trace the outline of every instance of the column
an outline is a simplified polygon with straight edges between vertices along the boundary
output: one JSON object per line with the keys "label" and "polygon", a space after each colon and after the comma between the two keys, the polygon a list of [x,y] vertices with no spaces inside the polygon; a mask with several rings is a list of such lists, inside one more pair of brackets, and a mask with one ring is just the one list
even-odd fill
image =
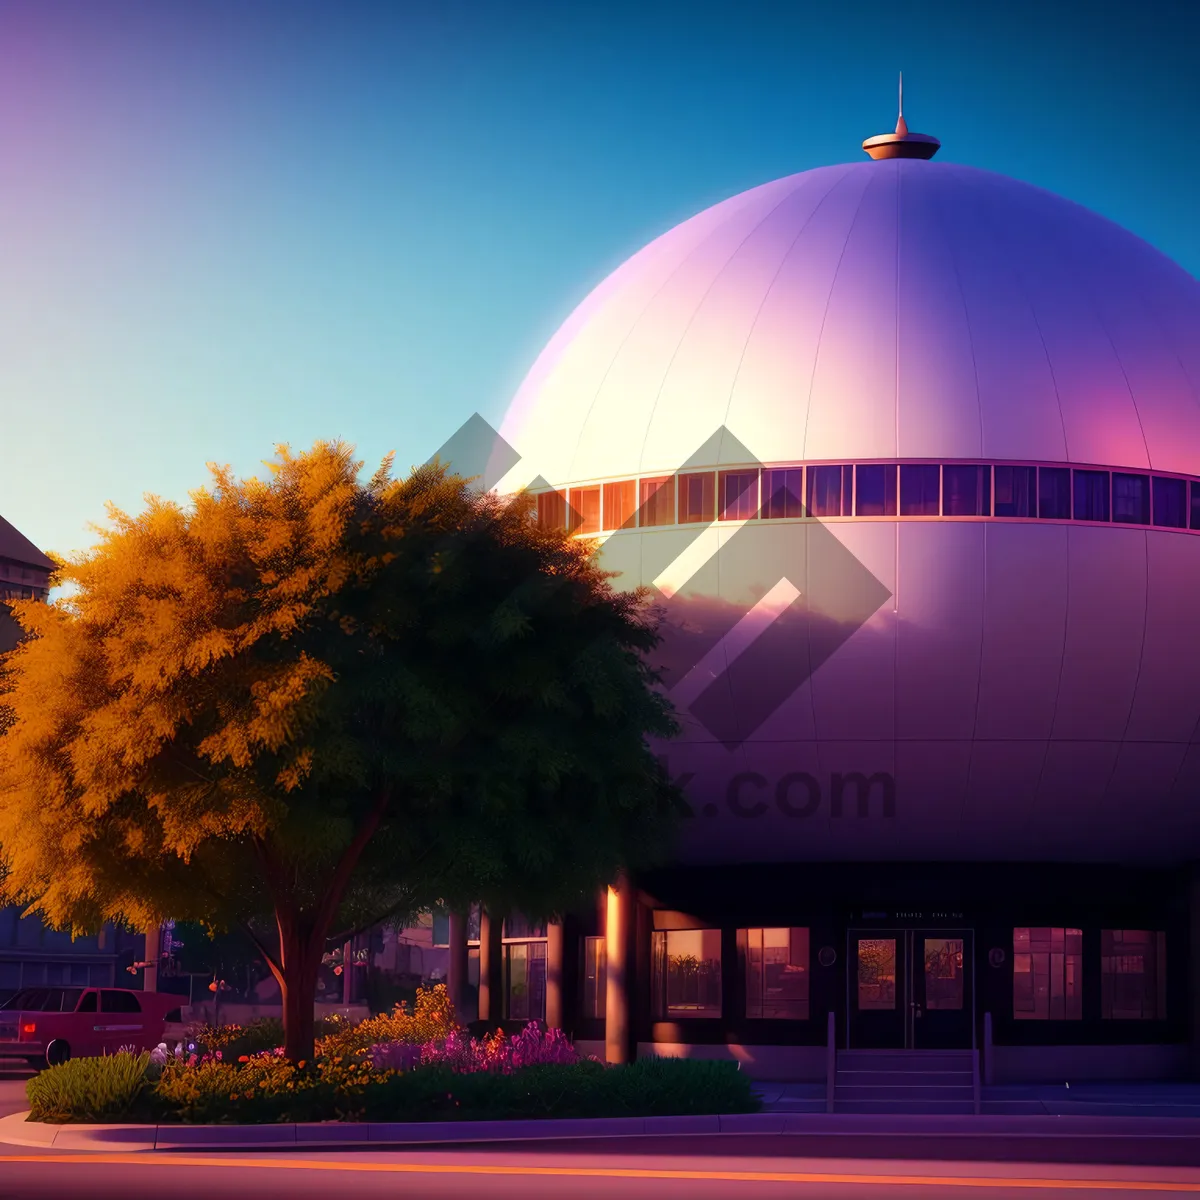
{"label": "column", "polygon": [[502,917],[492,916],[485,907],[480,914],[480,970],[479,993],[479,1020],[497,1026],[503,1018],[502,975]]}
{"label": "column", "polygon": [[1191,1070],[1192,1078],[1200,1078],[1200,865],[1193,865],[1188,879],[1189,951],[1188,1005]]}
{"label": "column", "polygon": [[155,926],[145,931],[143,960],[150,964],[144,968],[142,990],[149,992],[157,992],[157,977],[161,951],[161,926]]}
{"label": "column", "polygon": [[348,941],[343,944],[342,959],[342,1006],[348,1006],[352,1003],[353,993],[353,967],[352,963],[353,955],[353,941]]}
{"label": "column", "polygon": [[623,873],[614,885],[608,888],[606,911],[606,976],[605,1059],[610,1063],[628,1063],[634,1056],[631,1017],[631,999],[634,914],[633,886]]}
{"label": "column", "polygon": [[465,913],[452,911],[449,915],[448,930],[449,957],[447,975],[447,987],[450,999],[461,1020],[465,1011],[465,998],[468,969],[467,921]]}
{"label": "column", "polygon": [[564,1019],[563,984],[564,949],[564,933],[562,921],[550,921],[547,926],[547,935],[545,969],[546,982],[545,1015],[545,1025],[547,1029],[562,1028]]}

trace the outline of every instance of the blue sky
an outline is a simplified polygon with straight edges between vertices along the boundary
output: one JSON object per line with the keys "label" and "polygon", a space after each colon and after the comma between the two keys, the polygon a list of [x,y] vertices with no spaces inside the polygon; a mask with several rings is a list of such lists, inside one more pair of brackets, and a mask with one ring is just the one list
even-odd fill
{"label": "blue sky", "polygon": [[90,546],[107,500],[136,512],[146,491],[184,501],[214,459],[253,474],[276,443],[345,437],[371,465],[391,449],[402,467],[423,460],[476,409],[497,424],[525,371],[570,309],[615,266],[669,226],[738,191],[795,171],[861,157],[861,139],[893,126],[897,70],[905,70],[909,125],[942,139],[942,157],[1009,174],[1070,197],[1122,223],[1200,276],[1200,224],[1193,218],[1200,179],[1200,75],[1190,58],[1200,26],[1195,0],[1080,4],[1027,2],[842,4],[495,0],[160,0],[0,0],[0,393],[6,417],[0,512],[40,546],[66,553]]}

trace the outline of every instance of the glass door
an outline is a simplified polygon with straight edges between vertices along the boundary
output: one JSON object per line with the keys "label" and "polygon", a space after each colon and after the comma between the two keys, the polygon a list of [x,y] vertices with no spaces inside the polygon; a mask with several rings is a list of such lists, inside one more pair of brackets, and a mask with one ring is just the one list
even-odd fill
{"label": "glass door", "polygon": [[904,1048],[907,1043],[906,965],[907,939],[905,930],[849,930],[848,932],[849,1045],[856,1048]]}
{"label": "glass door", "polygon": [[973,997],[972,992],[972,939],[970,930],[914,930],[909,933],[911,943],[910,958],[914,968],[910,974],[912,985],[909,1000],[911,1017],[909,1045],[919,1049],[966,1049],[972,1046]]}

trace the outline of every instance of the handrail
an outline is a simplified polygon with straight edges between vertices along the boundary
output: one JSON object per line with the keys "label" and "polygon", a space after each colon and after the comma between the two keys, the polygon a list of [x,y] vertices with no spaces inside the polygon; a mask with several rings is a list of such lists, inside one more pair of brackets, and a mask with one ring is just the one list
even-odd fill
{"label": "handrail", "polygon": [[834,1102],[836,1082],[836,1020],[834,1010],[829,1010],[827,1018],[826,1077],[826,1112],[831,1114],[834,1110]]}
{"label": "handrail", "polygon": [[990,1086],[994,1083],[993,1038],[993,1027],[992,1016],[991,1012],[985,1012],[983,1030],[983,1082]]}
{"label": "handrail", "polygon": [[980,1067],[980,1053],[976,1048],[972,1053],[973,1081],[973,1108],[976,1115],[981,1115],[981,1090]]}

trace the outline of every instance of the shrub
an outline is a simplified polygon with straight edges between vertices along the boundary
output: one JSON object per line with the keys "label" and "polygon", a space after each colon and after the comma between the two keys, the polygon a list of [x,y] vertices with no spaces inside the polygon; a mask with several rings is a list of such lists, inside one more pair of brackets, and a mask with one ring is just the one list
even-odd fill
{"label": "shrub", "polygon": [[26,1083],[26,1093],[32,1120],[55,1123],[76,1122],[103,1122],[134,1117],[143,1107],[150,1081],[146,1074],[151,1058],[149,1051],[138,1054],[119,1053],[97,1057],[73,1059],[42,1071]]}
{"label": "shrub", "polygon": [[487,1071],[506,1073],[536,1065],[570,1065],[578,1062],[580,1057],[574,1046],[560,1028],[543,1032],[538,1022],[530,1022],[520,1034],[506,1039],[500,1029],[484,1039],[468,1039],[463,1031],[454,1028],[443,1040],[426,1043],[420,1047],[404,1042],[390,1042],[372,1046],[368,1053],[369,1060],[376,1069],[410,1070],[417,1066],[444,1066],[460,1073]]}
{"label": "shrub", "polygon": [[398,1004],[391,1013],[370,1018],[355,1025],[344,1021],[334,1030],[318,1040],[316,1049],[318,1057],[331,1057],[365,1052],[378,1044],[398,1043],[420,1046],[444,1040],[452,1033],[461,1030],[445,984],[439,984],[431,989],[418,988],[411,1012],[404,1004]]}

